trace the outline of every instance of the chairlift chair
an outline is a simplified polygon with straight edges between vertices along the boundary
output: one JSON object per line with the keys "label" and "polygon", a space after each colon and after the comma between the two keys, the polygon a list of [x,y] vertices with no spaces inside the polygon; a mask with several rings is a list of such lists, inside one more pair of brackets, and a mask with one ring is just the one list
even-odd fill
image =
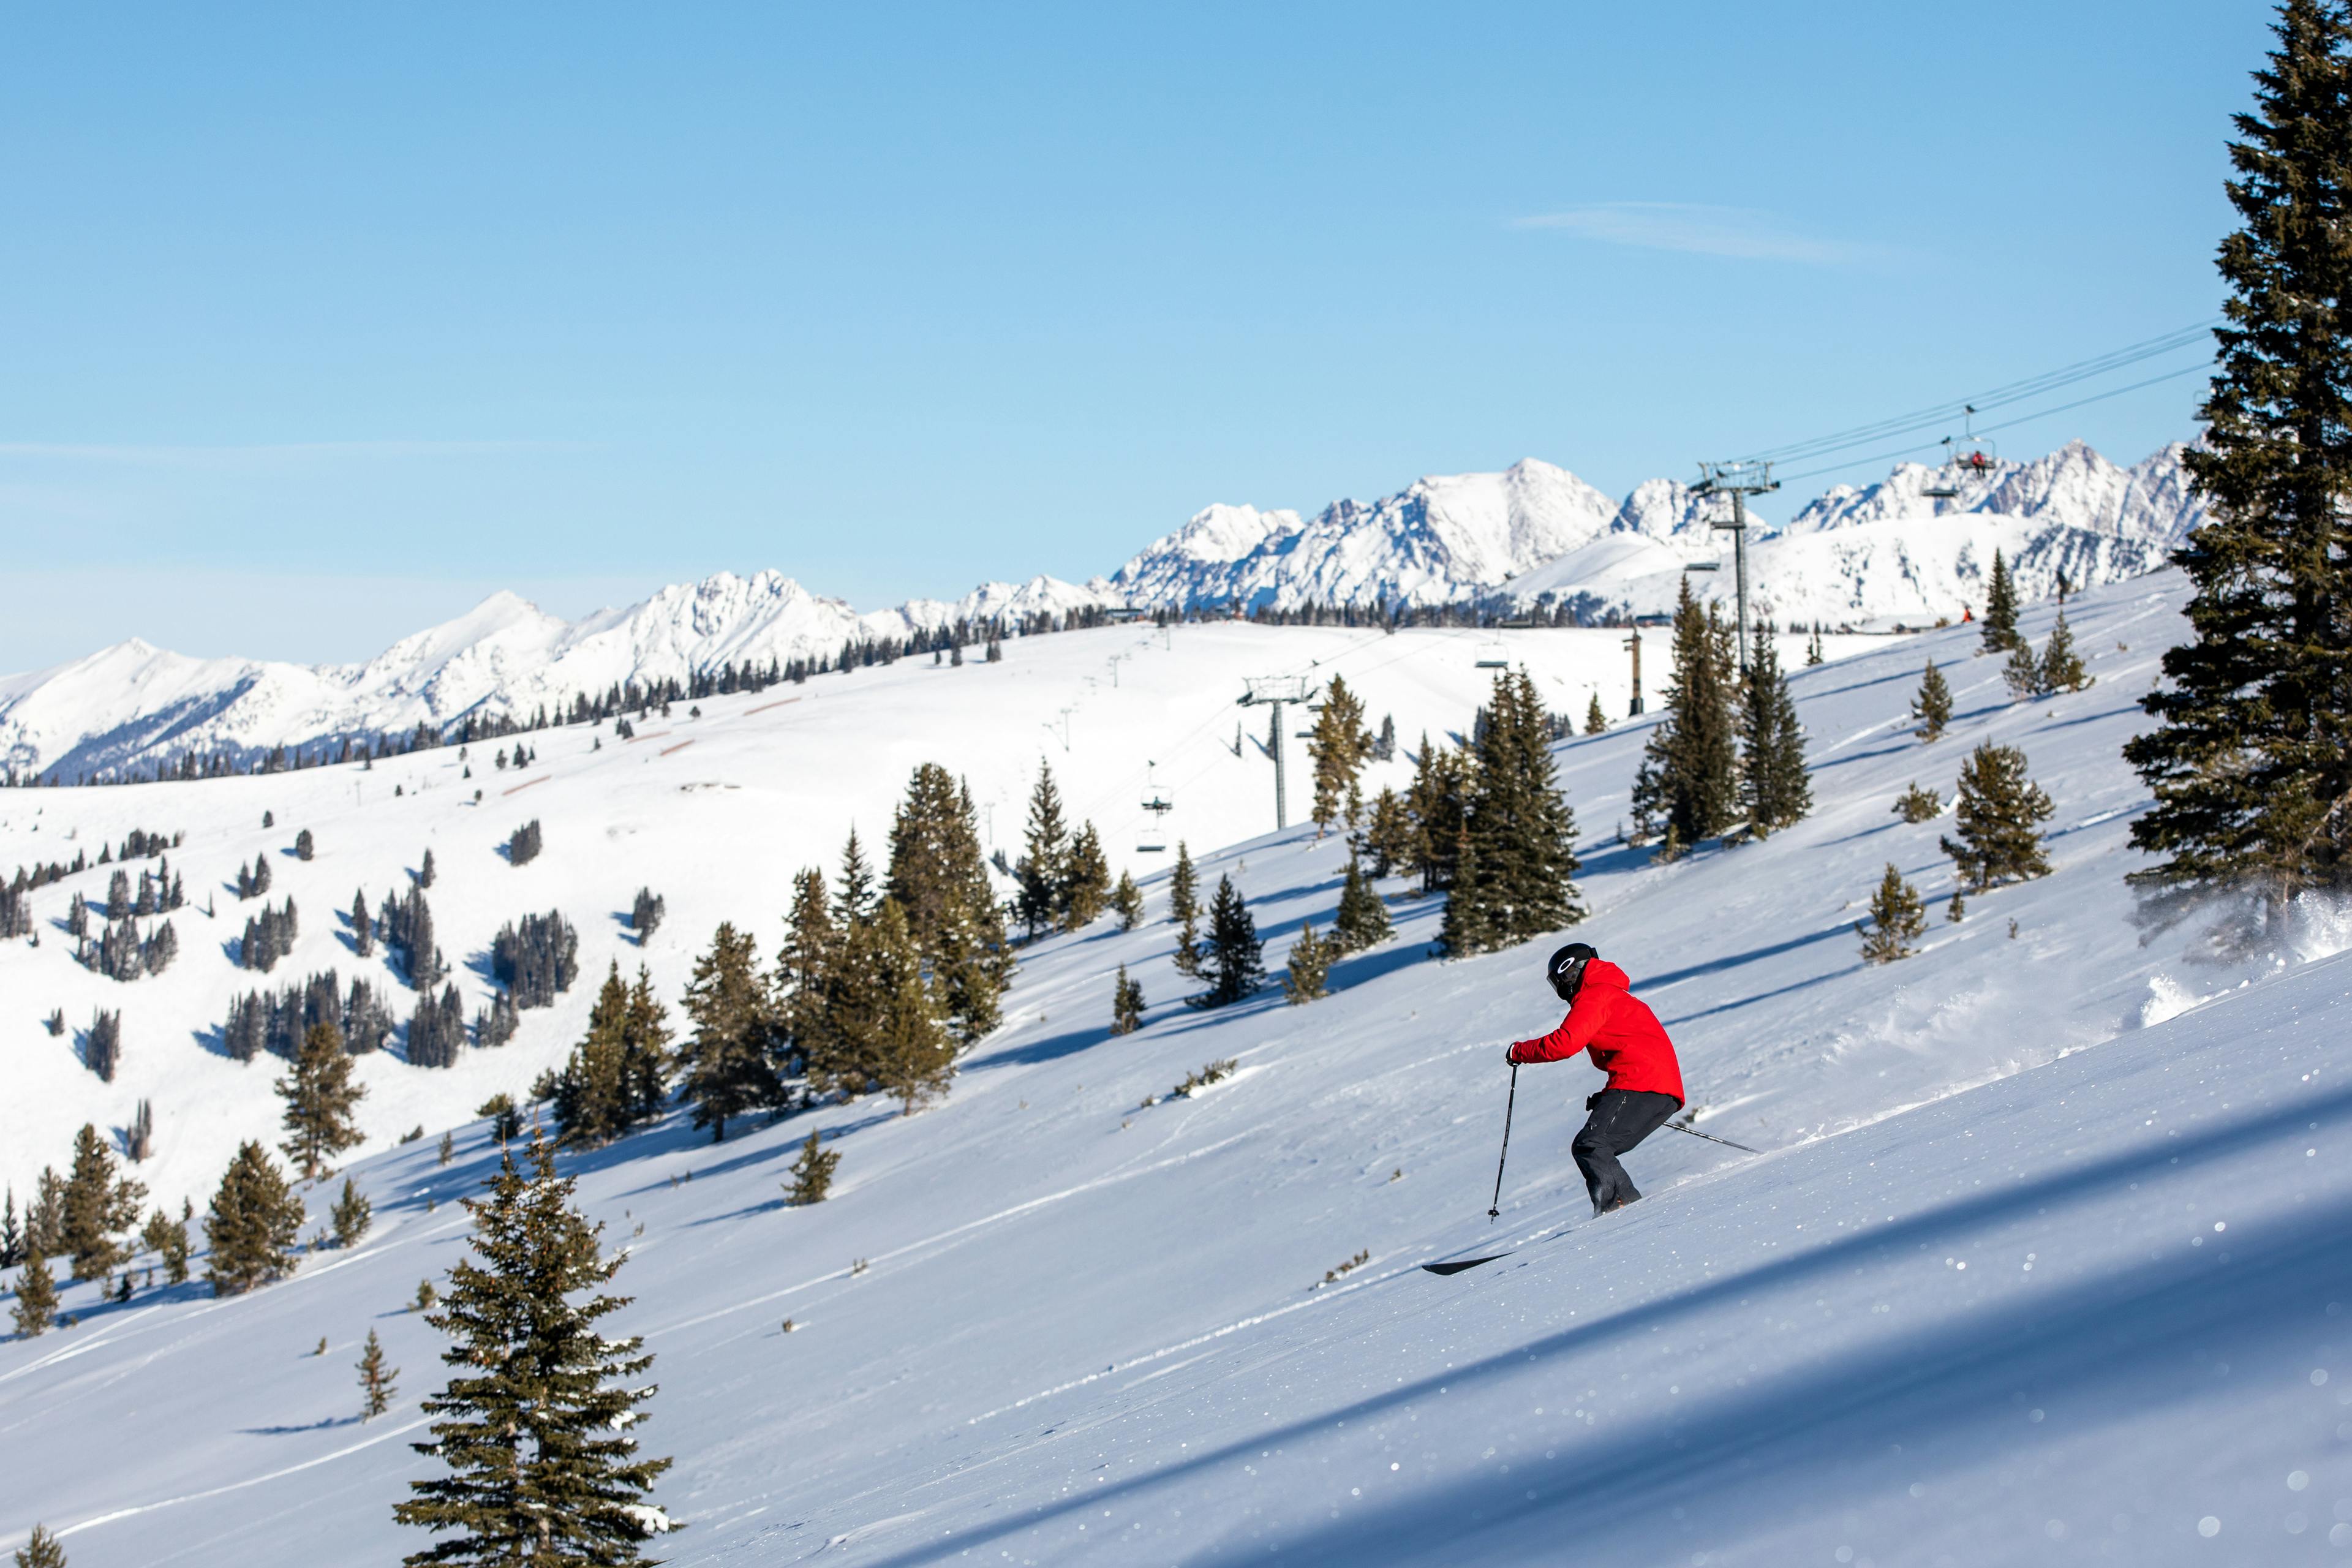
{"label": "chairlift chair", "polygon": [[1498,632],[1481,641],[1475,668],[1480,669],[1506,669],[1509,668],[1507,645]]}
{"label": "chairlift chair", "polygon": [[1150,842],[1151,839],[1164,839],[1164,826],[1167,816],[1173,808],[1172,798],[1156,784],[1156,763],[1148,762],[1146,796],[1139,804],[1141,808],[1151,815],[1151,824],[1135,847],[1138,854],[1164,854],[1167,849],[1166,842]]}

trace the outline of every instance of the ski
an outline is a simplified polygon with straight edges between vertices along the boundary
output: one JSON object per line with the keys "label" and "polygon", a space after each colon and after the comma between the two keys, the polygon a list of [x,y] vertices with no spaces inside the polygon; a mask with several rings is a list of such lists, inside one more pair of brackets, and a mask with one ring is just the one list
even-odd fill
{"label": "ski", "polygon": [[1423,1270],[1442,1277],[1450,1276],[1511,1255],[1508,1251],[1471,1258],[1426,1263],[1421,1266]]}

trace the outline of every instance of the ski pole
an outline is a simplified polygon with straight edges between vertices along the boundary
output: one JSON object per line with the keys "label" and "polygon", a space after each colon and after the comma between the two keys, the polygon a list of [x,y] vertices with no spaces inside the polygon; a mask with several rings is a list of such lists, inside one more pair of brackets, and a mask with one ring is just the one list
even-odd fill
{"label": "ski pole", "polygon": [[1517,1063],[1512,1063],[1509,1095],[1507,1100],[1507,1113],[1494,1199],[1489,1213],[1491,1224],[1499,1216],[1499,1197],[1507,1154],[1507,1144],[1513,1110],[1515,1106]]}
{"label": "ski pole", "polygon": [[1710,1141],[1744,1152],[1761,1154],[1761,1151],[1686,1127],[1669,1122],[1665,1124],[1672,1130]]}

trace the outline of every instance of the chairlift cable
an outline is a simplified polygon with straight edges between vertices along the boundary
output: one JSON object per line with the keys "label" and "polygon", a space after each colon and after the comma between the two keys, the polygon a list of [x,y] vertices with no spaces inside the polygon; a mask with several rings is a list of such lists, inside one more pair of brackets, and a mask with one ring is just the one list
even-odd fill
{"label": "chairlift cable", "polygon": [[2217,318],[1962,398],[1840,431],[1751,453],[1749,460],[1801,461],[1948,422],[1971,411],[1980,413],[2016,403],[2196,344],[2219,321]]}
{"label": "chairlift cable", "polygon": [[[2187,367],[2047,408],[2031,412],[1978,428],[1975,434],[1986,435],[2189,375],[2209,374],[2210,363]],[[1936,449],[1944,444],[1939,441],[1909,446],[1780,477],[1791,481],[1839,472],[1867,464]]]}

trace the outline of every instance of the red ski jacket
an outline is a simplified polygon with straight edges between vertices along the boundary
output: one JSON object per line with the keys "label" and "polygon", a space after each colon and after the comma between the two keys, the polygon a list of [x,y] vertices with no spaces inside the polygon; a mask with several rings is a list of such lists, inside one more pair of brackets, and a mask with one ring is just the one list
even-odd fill
{"label": "red ski jacket", "polygon": [[1521,1065],[1566,1059],[1589,1048],[1594,1066],[1607,1073],[1610,1089],[1670,1094],[1680,1103],[1685,1099],[1677,1059],[1669,1037],[1648,1005],[1630,994],[1628,978],[1621,967],[1596,958],[1586,963],[1581,985],[1562,1025],[1544,1037],[1513,1043],[1508,1060]]}

